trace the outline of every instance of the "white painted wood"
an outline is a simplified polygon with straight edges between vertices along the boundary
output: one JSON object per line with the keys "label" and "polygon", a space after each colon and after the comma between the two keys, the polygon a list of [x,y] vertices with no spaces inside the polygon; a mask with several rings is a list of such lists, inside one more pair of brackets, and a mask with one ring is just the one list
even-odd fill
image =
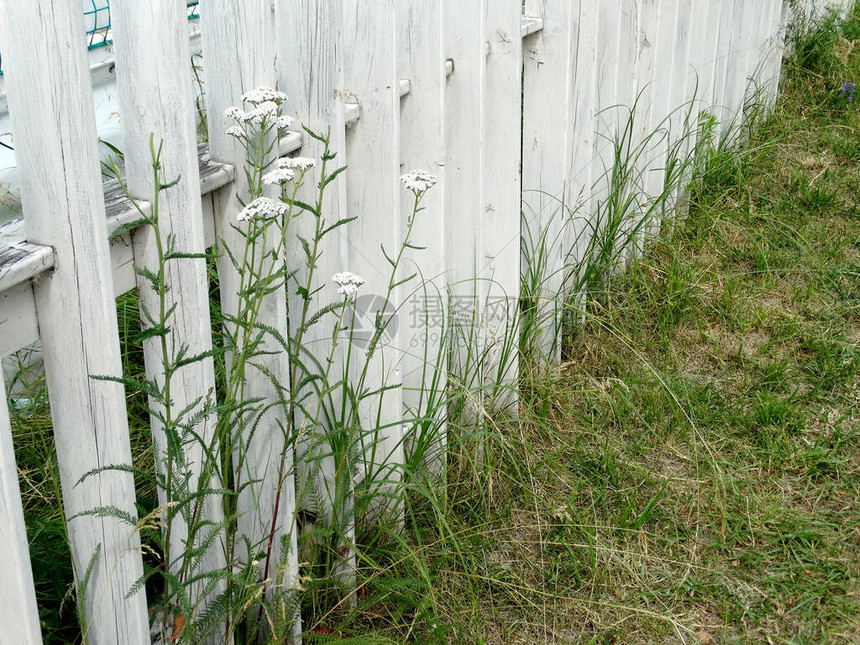
{"label": "white painted wood", "polygon": [[[482,125],[482,109],[485,91],[485,43],[482,30],[483,21],[480,2],[443,1],[445,57],[452,62],[453,70],[447,81],[445,135],[446,156],[444,201],[445,223],[445,244],[444,253],[452,322],[452,350],[450,369],[454,390],[458,394],[469,389],[478,389],[481,376],[473,366],[466,366],[466,344],[471,342],[479,322],[479,304],[485,301],[486,283],[475,280],[481,265],[479,261],[481,228],[477,214],[481,212],[484,196],[482,160],[484,137]],[[480,397],[470,398],[464,402],[467,417],[477,418],[482,412]]]}
{"label": "white painted wood", "polygon": [[[598,22],[598,0],[580,0],[573,6],[573,16],[577,21],[578,28],[576,46],[572,50],[575,62],[575,70],[571,76],[572,89],[570,101],[573,113],[570,135],[570,149],[567,162],[568,192],[573,213],[573,218],[565,233],[566,264],[568,268],[569,285],[566,289],[570,291],[578,276],[578,269],[585,258],[594,207],[592,193],[595,140],[596,87],[598,82],[597,42]],[[582,314],[582,293],[574,293],[572,297],[573,307],[578,308],[570,312],[571,318],[578,319]]]}
{"label": "white painted wood", "polygon": [[478,275],[487,281],[488,291],[483,315],[486,335],[487,353],[484,376],[487,407],[491,409],[514,404],[517,399],[514,390],[518,380],[518,300],[520,287],[521,191],[520,158],[522,141],[521,130],[522,106],[522,45],[520,35],[521,6],[519,0],[484,0],[483,38],[487,44],[483,116],[484,147],[482,165],[484,187],[481,208],[478,214],[481,233],[481,246]]}
{"label": "white painted wood", "polygon": [[556,365],[561,359],[561,331],[567,251],[564,245],[568,240],[565,230],[570,221],[571,196],[568,192],[568,176],[571,131],[573,124],[572,88],[578,38],[578,17],[570,14],[577,9],[568,1],[532,0],[525,7],[527,14],[541,17],[547,27],[523,41],[524,72],[523,76],[522,229],[522,245],[521,272],[532,312],[523,321],[523,334],[527,335],[528,346],[538,364]]}
{"label": "white painted wood", "polygon": [[714,112],[719,122],[720,133],[724,135],[731,122],[732,115],[730,107],[727,103],[726,82],[729,65],[731,58],[731,49],[733,33],[733,21],[735,4],[734,0],[720,0],[722,5],[719,17],[718,37],[714,76],[714,94],[713,98]]}
{"label": "white painted wood", "polygon": [[[274,376],[283,387],[288,387],[291,372],[288,357],[274,337],[266,334],[259,351],[263,354],[251,358],[244,371],[243,398],[267,407],[251,437],[251,427],[246,428],[234,451],[234,460],[243,467],[235,474],[239,483],[256,482],[240,493],[238,532],[249,540],[255,552],[267,554],[259,572],[263,580],[275,580],[279,575],[282,588],[291,589],[298,573],[293,450],[292,440],[286,441],[288,409],[280,404],[281,394],[269,375]],[[238,3],[227,0],[211,0],[202,7],[201,15],[205,61],[206,101],[209,117],[210,151],[213,159],[230,164],[239,169],[246,167],[245,152],[234,138],[226,135],[226,128],[236,124],[225,122],[224,112],[229,106],[250,107],[242,104],[241,96],[256,87],[276,87],[275,59],[271,2],[267,0],[254,0]],[[245,240],[234,228],[238,212],[250,199],[245,173],[240,170],[237,181],[218,192],[215,224],[219,253],[218,269],[222,311],[232,316],[239,316],[241,277],[224,247],[231,249],[234,257],[241,257]],[[264,297],[257,319],[258,324],[277,330],[281,338],[289,338],[286,290],[282,284]],[[266,272],[283,267],[284,252],[282,247],[276,261],[265,260]],[[266,251],[273,254],[280,243],[270,236]],[[286,535],[290,552],[282,554],[281,543]],[[254,555],[243,552],[235,554],[243,561]],[[229,334],[234,333],[234,325],[226,325]],[[272,159],[278,156],[277,146],[270,155]],[[285,569],[278,568],[284,557]],[[300,633],[300,625],[297,620],[296,633]]]}
{"label": "white painted wood", "polygon": [[[173,235],[177,252],[203,253],[204,239],[189,48],[184,1],[165,2],[157,0],[113,0],[112,15],[120,109],[124,120],[126,181],[132,197],[153,200],[153,184],[150,136],[156,145],[163,144],[161,160],[164,182],[182,177],[177,185],[160,194],[159,224],[164,242]],[[189,357],[209,351],[212,346],[206,261],[183,259],[166,265],[167,307],[177,306],[169,322],[171,332],[168,351],[174,353],[186,345]],[[206,398],[214,395],[215,382],[213,360],[209,358],[181,367],[171,378],[171,397],[175,414],[190,407],[197,412]],[[157,247],[152,229],[148,227],[134,233],[135,264],[157,271]],[[220,482],[200,478],[204,455],[199,443],[190,438],[185,450],[188,470],[196,487],[218,486]],[[147,377],[161,383],[164,378],[159,338],[143,342]],[[177,515],[170,533],[171,569],[179,570],[189,531]],[[201,559],[199,572],[222,570],[226,564],[222,534]],[[221,498],[208,495],[201,511],[202,520],[216,524],[224,518]],[[146,279],[138,279],[141,306],[158,316],[158,299]],[[212,445],[216,420],[209,414],[193,427],[206,445]],[[156,418],[151,418],[158,459],[166,459],[167,450],[164,433]],[[219,588],[204,597],[201,583],[188,591],[201,612],[218,592]],[[164,490],[159,490],[160,502],[168,501]],[[161,406],[150,400],[156,410]]]}
{"label": "white painted wood", "polygon": [[720,29],[722,9],[725,0],[707,0],[707,6],[706,21],[707,27],[705,31],[703,70],[701,76],[702,80],[701,105],[712,114],[715,114],[717,77],[716,70],[720,53]]}
{"label": "white painted wood", "polygon": [[618,129],[619,119],[617,84],[619,61],[619,42],[621,30],[621,12],[619,3],[605,2],[598,2],[596,53],[597,69],[595,93],[595,118],[594,129],[596,134],[594,142],[592,208],[595,213],[603,209],[608,193],[608,184],[613,163],[613,138]]}
{"label": "white painted wood", "polygon": [[27,537],[26,533],[9,415],[7,394],[1,369],[0,372],[0,450],[0,517],[4,518],[0,524],[0,551],[4,554],[0,562],[0,577],[4,582],[3,601],[0,605],[0,622],[4,627],[3,642],[12,645],[37,645],[42,643]]}
{"label": "white painted wood", "polygon": [[39,328],[36,313],[36,306],[31,283],[26,281],[0,293],[0,357],[6,356],[17,350],[37,341],[39,337]]}
{"label": "white painted wood", "polygon": [[[362,117],[347,130],[346,153],[346,214],[359,219],[348,228],[344,268],[360,275],[366,280],[356,303],[356,311],[365,327],[370,328],[378,316],[389,319],[385,300],[392,272],[382,253],[381,246],[390,258],[396,258],[405,233],[397,216],[401,209],[400,160],[400,96],[395,56],[396,4],[394,0],[367,3],[360,0],[344,0],[342,21],[344,40],[343,81],[346,94],[356,97]],[[366,360],[364,342],[353,342],[353,359],[350,365],[353,382],[367,393],[384,386],[398,388],[364,398],[358,409],[363,426],[370,433],[363,441],[365,485],[372,487],[381,482],[397,482],[401,476],[399,468],[403,463],[404,424],[399,422],[402,418],[401,364],[403,356],[402,331],[399,320],[387,324],[386,330],[371,357]],[[395,311],[400,307],[396,290],[390,296],[388,306]],[[408,269],[400,266],[395,280],[406,278]],[[366,374],[364,385],[360,383],[362,373]]]}
{"label": "white painted wood", "polygon": [[664,127],[665,113],[665,99],[671,92],[672,63],[665,60],[666,54],[671,55],[671,48],[665,47],[665,35],[661,29],[668,25],[670,31],[674,31],[675,14],[674,3],[655,0],[640,0],[638,7],[639,14],[638,55],[639,101],[637,108],[637,121],[636,142],[645,148],[638,164],[638,172],[642,173],[643,201],[650,200],[662,193],[664,185],[664,173],[660,171],[664,164],[657,162],[662,156],[665,142],[660,140],[660,135],[652,136],[654,131]]}
{"label": "white painted wood", "polygon": [[593,92],[596,70],[594,55],[595,8],[587,2],[563,0],[530,0],[526,5],[526,14],[540,18],[544,25],[543,30],[524,40],[523,143],[522,196],[523,224],[523,272],[525,281],[541,273],[537,316],[541,322],[537,347],[544,361],[555,364],[560,358],[561,325],[567,310],[566,296],[571,284],[570,272],[582,256],[576,251],[578,238],[584,227],[590,195],[591,150],[593,146]]}
{"label": "white painted wood", "polygon": [[[343,71],[342,0],[276,0],[275,6],[278,28],[275,35],[279,86],[290,98],[287,108],[299,123],[321,134],[329,133],[331,150],[337,155],[328,168],[329,173],[346,163],[345,114]],[[320,437],[325,432],[322,427],[312,428],[312,421],[297,413],[297,422],[310,423],[297,444],[296,485],[298,506],[312,517],[322,514],[328,524],[338,526],[349,544],[354,538],[352,473],[343,471],[348,467],[326,456],[332,451]],[[309,285],[315,294],[308,307],[311,314],[341,300],[331,279],[334,274],[349,269],[344,258],[350,230],[348,226],[336,229],[321,240],[321,252],[312,276],[298,238],[294,237],[287,251],[288,267],[297,273],[288,297],[292,328],[299,329],[304,302],[295,285]],[[345,337],[333,348],[330,332],[336,320],[331,314],[307,329],[302,338],[302,345],[320,359],[331,358],[329,379],[333,384],[345,376],[347,343]],[[346,217],[346,176],[341,174],[325,191],[323,205],[324,228]],[[321,399],[308,387],[297,392],[298,397],[310,396],[311,418],[326,404],[339,413],[343,402],[340,389]],[[316,203],[321,169],[317,166],[309,172],[307,182],[297,197],[308,203]],[[347,546],[339,571],[341,579],[348,586],[354,579],[355,553]],[[293,223],[293,232],[309,240],[313,239],[316,223],[312,216],[306,215]],[[323,144],[306,135],[301,154],[321,161]]]}
{"label": "white painted wood", "polygon": [[144,590],[125,598],[133,583],[143,574],[138,535],[127,524],[115,518],[80,515],[101,506],[114,506],[136,518],[133,476],[126,472],[106,471],[79,482],[81,476],[94,469],[131,463],[125,395],[121,384],[90,379],[92,375],[120,376],[121,366],[114,298],[111,288],[104,201],[100,183],[92,94],[81,33],[84,27],[77,0],[39,0],[23,3],[4,0],[0,5],[4,18],[4,69],[19,168],[27,236],[31,243],[54,247],[56,254],[54,272],[34,285],[34,294],[39,320],[68,532],[78,582],[97,552],[85,596],[90,643],[146,643],[149,634]]}
{"label": "white painted wood", "polygon": [[775,104],[779,87],[783,56],[785,52],[786,17],[784,0],[770,0],[771,9],[767,33],[767,39],[764,44],[763,83],[764,100],[767,107],[772,108]]}
{"label": "white painted wood", "polygon": [[[404,412],[408,418],[422,418],[427,420],[410,425],[406,450],[413,451],[421,445],[424,455],[423,462],[435,476],[444,476],[446,433],[443,421],[446,413],[439,405],[446,399],[447,350],[443,348],[445,293],[445,228],[444,193],[446,189],[444,133],[445,119],[446,58],[443,46],[442,0],[408,0],[398,6],[397,71],[399,78],[410,78],[410,94],[401,98],[401,130],[400,169],[404,173],[420,168],[437,176],[440,182],[423,196],[420,212],[413,223],[412,242],[425,249],[407,249],[404,258],[406,274],[418,273],[417,277],[402,286],[398,300],[401,304],[398,321],[402,331],[401,342],[405,350],[402,366]],[[400,230],[406,231],[414,208],[414,196],[401,186]]]}

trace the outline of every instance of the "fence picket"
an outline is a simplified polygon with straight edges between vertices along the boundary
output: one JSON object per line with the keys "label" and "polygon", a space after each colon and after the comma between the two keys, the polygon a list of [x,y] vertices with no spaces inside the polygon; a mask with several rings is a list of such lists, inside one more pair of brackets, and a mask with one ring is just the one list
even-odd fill
{"label": "fence picket", "polygon": [[477,213],[481,235],[478,276],[489,281],[484,316],[489,364],[485,366],[485,384],[489,386],[488,408],[510,405],[516,398],[511,387],[517,383],[518,367],[518,299],[520,291],[521,195],[520,157],[521,153],[522,75],[521,3],[517,0],[484,0],[483,39],[487,46],[482,130],[484,134],[483,175],[483,200]]}
{"label": "fence picket", "polygon": [[[236,139],[226,134],[227,127],[235,124],[226,122],[224,112],[230,106],[249,107],[242,104],[242,95],[257,87],[276,87],[275,57],[271,3],[267,0],[250,0],[240,3],[223,0],[212,0],[203,6],[201,14],[210,150],[213,159],[235,166],[238,180],[220,190],[216,196],[215,225],[218,253],[218,272],[222,313],[235,317],[240,316],[240,292],[243,279],[226,250],[231,250],[234,257],[240,256],[245,239],[235,228],[241,204],[249,201],[249,190],[243,169],[246,165],[245,152]],[[293,451],[292,437],[284,436],[288,431],[287,414],[279,387],[287,387],[290,379],[288,356],[271,334],[265,334],[254,356],[228,387],[238,387],[241,380],[244,400],[258,400],[265,409],[255,421],[253,433],[249,422],[242,432],[244,439],[236,442],[236,464],[243,464],[240,472],[235,473],[238,482],[254,482],[241,492],[237,501],[239,534],[247,538],[255,551],[268,554],[260,571],[261,580],[273,581],[286,589],[293,587],[298,570]],[[281,284],[272,286],[262,299],[255,323],[277,331],[281,338],[289,338],[286,288]],[[277,270],[284,260],[282,249],[280,256],[266,260],[264,272]],[[273,255],[277,242],[269,237],[266,252]],[[235,333],[235,324],[224,323],[227,333]],[[243,560],[254,557],[254,553],[236,554]],[[282,539],[287,539],[288,551],[282,554]],[[300,633],[300,623],[296,621],[296,634]],[[271,157],[277,156],[277,146]]]}
{"label": "fence picket", "polygon": [[[411,415],[425,420],[414,423],[405,447],[414,457],[419,454],[429,471],[438,477],[444,474],[446,433],[443,424],[447,366],[444,344],[445,327],[444,322],[444,287],[445,257],[444,240],[446,216],[443,195],[446,190],[444,145],[446,65],[442,36],[442,0],[409,0],[399,4],[397,56],[398,78],[409,82],[409,93],[401,99],[401,124],[400,161],[403,172],[421,169],[438,176],[439,184],[427,192],[422,199],[422,210],[413,223],[413,243],[423,249],[407,249],[404,256],[407,274],[417,273],[418,277],[402,286],[398,322],[403,331],[401,339],[404,349],[402,368],[404,409]],[[400,230],[406,230],[413,210],[413,197],[405,192],[401,200]],[[435,398],[427,397],[432,390]]]}
{"label": "fence picket", "polygon": [[[130,194],[137,199],[152,200],[154,190],[150,138],[156,147],[163,143],[161,162],[165,182],[181,177],[178,184],[160,194],[159,223],[163,241],[174,238],[176,252],[198,254],[205,251],[189,46],[184,3],[153,0],[114,0],[112,7],[119,99],[124,128],[126,180]],[[204,259],[184,259],[166,263],[167,308],[176,307],[169,321],[172,353],[186,345],[188,356],[198,356],[212,349],[207,267]],[[174,411],[192,410],[191,415],[200,411],[208,398],[214,399],[215,380],[212,356],[180,367],[172,377],[170,393]],[[215,419],[210,412],[193,425],[201,440],[189,443],[185,449],[192,490],[221,485],[202,478],[205,454],[200,442],[213,446]],[[134,231],[134,263],[157,271],[157,244],[151,227]],[[165,377],[159,338],[151,338],[143,343],[147,377],[161,384]],[[225,549],[221,539],[216,539],[207,549],[198,566],[204,572],[220,571],[226,567]],[[206,495],[200,516],[217,528],[224,518],[221,497]],[[184,554],[189,530],[177,515],[170,533],[172,555]],[[159,310],[158,297],[147,280],[137,277],[141,307],[156,315]],[[151,419],[157,459],[165,459],[168,453],[162,424],[154,414]],[[193,602],[210,603],[223,584],[205,594],[202,581],[189,592]],[[168,566],[178,569],[182,564],[181,558],[172,558]],[[159,502],[167,502],[167,493],[159,488]],[[152,399],[149,404],[157,411],[162,406]]]}
{"label": "fence picket", "polygon": [[[359,409],[363,426],[369,434],[362,438],[365,488],[383,484],[386,488],[400,480],[403,455],[404,427],[402,423],[402,332],[394,315],[399,306],[397,290],[389,288],[392,266],[383,253],[394,261],[403,242],[404,231],[399,220],[391,215],[400,212],[401,197],[400,172],[400,96],[395,57],[396,2],[391,0],[368,3],[359,0],[343,0],[344,49],[351,53],[343,59],[344,89],[357,102],[361,117],[347,129],[346,154],[346,214],[359,219],[348,230],[344,256],[349,270],[362,276],[366,281],[355,304],[356,317],[353,325],[352,352],[361,358],[350,365],[355,386],[363,389]],[[374,348],[372,337],[378,321],[389,321]],[[407,269],[399,266],[394,281],[408,276]],[[373,395],[381,386],[394,388]]]}
{"label": "fence picket", "polygon": [[[598,79],[597,44],[598,0],[577,0],[573,6],[573,15],[578,26],[573,54],[575,58],[575,72],[572,76],[572,93],[571,102],[574,115],[571,134],[571,152],[567,161],[566,173],[569,178],[569,192],[574,215],[565,235],[565,262],[568,266],[579,267],[586,256],[589,241],[590,223],[593,211],[592,197],[595,132],[596,87]],[[584,313],[582,299],[583,293],[581,289],[573,296],[571,319],[579,319]],[[581,278],[577,267],[577,273],[566,276],[570,284]]]}
{"label": "fence picket", "polygon": [[126,522],[110,516],[81,515],[99,507],[115,507],[135,519],[134,482],[131,473],[105,470],[80,481],[88,471],[132,463],[124,392],[119,383],[91,379],[93,375],[119,376],[122,371],[96,140],[93,101],[86,60],[80,4],[75,0],[36,0],[24,3],[7,0],[0,3],[5,19],[3,63],[13,126],[28,241],[55,249],[54,272],[33,285],[53,420],[53,428],[70,544],[79,588],[91,562],[93,566],[82,597],[88,621],[88,637],[92,643],[147,643],[149,634],[144,590],[125,596],[143,573],[138,536]]}
{"label": "fence picket", "polygon": [[[485,54],[480,3],[457,0],[443,0],[445,56],[453,62],[453,72],[448,79],[446,89],[446,115],[457,116],[445,120],[446,165],[445,170],[444,210],[446,278],[451,306],[453,345],[449,377],[458,391],[478,388],[480,375],[469,365],[468,345],[473,342],[476,332],[479,303],[483,303],[486,284],[474,279],[478,274],[481,230],[477,215],[471,217],[464,215],[480,213],[483,201],[482,164],[483,153],[482,104],[484,98]],[[462,401],[466,417],[475,418],[481,414],[479,396]],[[452,404],[452,415],[459,413]]]}
{"label": "fence picket", "polygon": [[[318,133],[329,135],[331,150],[337,154],[328,172],[347,163],[346,156],[343,69],[342,0],[275,0],[277,29],[276,40],[279,86],[291,98],[286,106],[299,123]],[[352,473],[340,472],[347,467],[333,458],[330,445],[317,446],[314,442],[321,441],[322,428],[310,428],[297,444],[296,497],[306,522],[300,530],[311,531],[317,514],[323,515],[328,523],[342,533],[345,546],[352,544],[354,537]],[[296,281],[303,285],[312,277],[316,291],[313,310],[321,310],[341,300],[331,279],[333,275],[346,269],[344,257],[349,231],[349,226],[338,228],[320,241],[321,253],[311,276],[304,251],[296,239],[287,250],[290,271],[296,271]],[[333,348],[330,317],[305,330],[304,344],[314,355],[331,359],[331,380],[336,381],[345,375],[346,363],[345,338]],[[345,179],[342,175],[325,191],[322,216],[329,225],[347,217]],[[348,585],[354,576],[355,554],[350,547],[342,552],[338,572],[342,582]],[[316,167],[309,172],[307,184],[298,197],[308,203],[314,203],[317,197],[320,168]],[[302,390],[296,394],[314,396],[314,405],[322,405],[327,398],[333,410],[343,409],[342,389],[336,389],[323,397]],[[289,295],[291,321],[295,329],[299,327],[304,298],[294,290]],[[313,239],[316,223],[312,218],[305,214],[294,223],[298,235],[308,240]],[[301,155],[319,159],[323,153],[322,143],[305,135]]]}
{"label": "fence picket", "polygon": [[0,605],[0,622],[4,627],[4,641],[11,645],[40,645],[42,641],[21,498],[3,373],[0,369],[0,459],[0,519],[0,553],[4,554],[0,561],[0,577],[4,582],[3,601]]}
{"label": "fence picket", "polygon": [[575,113],[572,94],[574,79],[570,69],[577,63],[577,43],[580,30],[577,7],[569,2],[558,0],[529,0],[525,6],[526,14],[543,19],[543,29],[524,39],[522,189],[522,253],[524,293],[529,298],[522,333],[527,336],[536,335],[536,347],[529,347],[530,357],[550,364],[559,363],[561,356],[560,335],[563,312],[563,292],[565,265],[568,255],[565,245],[571,238],[565,233],[582,192],[580,183],[567,175],[571,165]]}

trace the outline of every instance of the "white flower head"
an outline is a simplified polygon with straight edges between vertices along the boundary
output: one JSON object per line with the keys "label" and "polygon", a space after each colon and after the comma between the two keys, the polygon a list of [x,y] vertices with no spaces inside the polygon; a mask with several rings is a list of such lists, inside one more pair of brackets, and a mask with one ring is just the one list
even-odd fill
{"label": "white flower head", "polygon": [[242,209],[236,218],[241,222],[248,221],[255,218],[268,219],[286,215],[289,209],[287,205],[280,201],[266,197],[260,197],[255,199]]}
{"label": "white flower head", "polygon": [[407,189],[416,194],[420,194],[425,192],[438,182],[438,177],[434,175],[430,174],[425,171],[417,169],[401,176],[401,181]]}
{"label": "white flower head", "polygon": [[340,272],[332,276],[332,280],[339,285],[338,293],[344,296],[348,299],[353,297],[356,293],[359,287],[365,283],[364,279],[350,272]]}
{"label": "white flower head", "polygon": [[268,102],[272,102],[279,104],[289,99],[285,93],[266,87],[260,87],[245,93],[242,97],[242,101],[256,105],[259,105]]}
{"label": "white flower head", "polygon": [[285,129],[289,127],[294,121],[293,117],[285,115],[276,117],[276,127],[279,129]]}
{"label": "white flower head", "polygon": [[233,120],[239,123],[245,124],[260,125],[264,119],[274,119],[276,124],[285,123],[287,118],[291,124],[292,120],[290,117],[280,117],[278,104],[273,101],[264,101],[252,110],[246,111],[234,106],[227,108],[224,113],[225,117]]}
{"label": "white flower head", "polygon": [[244,137],[244,130],[238,125],[228,127],[225,133],[229,136],[236,137],[234,138],[240,139]]}
{"label": "white flower head", "polygon": [[231,106],[226,109],[224,113],[224,116],[229,119],[232,119],[236,121],[242,121],[246,113],[241,109],[235,106]]}
{"label": "white flower head", "polygon": [[295,176],[295,172],[293,170],[286,168],[277,168],[262,176],[262,182],[267,185],[278,185],[293,180]]}
{"label": "white flower head", "polygon": [[278,160],[278,167],[280,168],[304,171],[315,166],[316,162],[315,159],[304,157],[286,157]]}
{"label": "white flower head", "polygon": [[267,118],[278,119],[278,104],[273,101],[266,101],[259,104],[255,109],[244,114],[243,122],[259,125]]}

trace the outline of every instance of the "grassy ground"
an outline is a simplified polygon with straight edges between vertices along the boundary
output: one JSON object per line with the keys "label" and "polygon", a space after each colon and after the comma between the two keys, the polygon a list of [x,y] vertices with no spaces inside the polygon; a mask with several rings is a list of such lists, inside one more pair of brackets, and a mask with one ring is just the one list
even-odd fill
{"label": "grassy ground", "polygon": [[544,643],[860,643],[860,177],[860,101],[840,96],[843,80],[860,78],[860,34],[856,21],[842,32],[828,27],[799,42],[777,110],[740,152],[717,152],[693,192],[689,215],[593,302],[593,316],[571,342],[563,372],[533,384],[522,419],[484,431],[480,461],[467,458],[478,439],[472,435],[454,449],[448,499],[416,504],[415,539],[390,549],[391,564],[366,560],[367,583],[358,596],[368,600],[340,624],[344,634],[372,633],[395,642]]}
{"label": "grassy ground", "polygon": [[[520,417],[477,428],[452,427],[447,489],[414,484],[405,533],[375,529],[364,536],[356,607],[315,612],[313,584],[307,590],[306,642],[621,643],[860,643],[860,175],[860,94],[851,102],[839,95],[844,79],[860,79],[860,19],[841,31],[828,27],[801,41],[776,111],[740,151],[717,152],[692,192],[689,215],[657,241],[645,256],[592,301],[592,315],[568,345],[563,370],[528,384]],[[71,583],[49,419],[38,396],[26,410],[15,411],[14,431],[46,642],[76,641]],[[152,459],[144,413],[137,400],[133,431],[137,461]],[[120,302],[120,327],[135,327],[135,302]],[[140,357],[126,347],[127,373],[139,368]]]}

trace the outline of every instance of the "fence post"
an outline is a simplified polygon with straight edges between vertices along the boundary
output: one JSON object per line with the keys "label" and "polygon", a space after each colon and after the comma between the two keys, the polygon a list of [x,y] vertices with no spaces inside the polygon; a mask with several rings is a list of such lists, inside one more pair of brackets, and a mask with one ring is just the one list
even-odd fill
{"label": "fence post", "polygon": [[0,560],[0,578],[5,584],[4,599],[0,606],[0,623],[5,631],[4,638],[12,645],[37,645],[42,643],[41,633],[24,518],[9,415],[7,394],[1,369],[0,371],[0,519],[0,552],[3,556]]}
{"label": "fence post", "polygon": [[120,383],[91,379],[92,375],[121,376],[121,364],[91,88],[85,54],[80,4],[74,0],[0,1],[5,23],[4,60],[28,241],[55,248],[55,270],[34,285],[60,475],[74,567],[79,588],[91,562],[94,568],[78,601],[85,603],[88,639],[93,643],[148,643],[149,633],[144,589],[125,597],[143,572],[138,533],[127,523],[112,516],[81,515],[100,507],[114,507],[136,519],[134,480],[129,472],[103,471],[79,482],[84,473],[107,467],[132,464],[124,390]]}
{"label": "fence post", "polygon": [[[400,480],[403,462],[402,383],[403,334],[395,313],[399,309],[398,290],[390,291],[389,279],[392,267],[382,254],[394,259],[403,242],[404,231],[399,220],[402,187],[400,183],[400,99],[395,57],[396,4],[394,0],[381,0],[371,3],[360,0],[343,0],[344,56],[343,60],[344,90],[357,101],[361,118],[347,129],[346,165],[346,214],[359,219],[348,227],[345,255],[348,266],[343,268],[359,274],[366,280],[355,303],[356,321],[354,325],[352,377],[362,399],[358,403],[362,427],[368,434],[361,442],[365,457],[364,488],[370,492],[383,483],[383,491]],[[354,336],[360,323],[370,333],[378,319],[390,320],[371,357],[365,358],[370,338]],[[408,276],[406,267],[399,266],[395,281]],[[360,382],[363,360],[369,361],[364,383]],[[371,394],[383,387],[394,388]]]}
{"label": "fence post", "polygon": [[[218,270],[222,312],[233,317],[239,315],[241,276],[224,247],[231,249],[235,258],[241,253],[245,239],[234,228],[241,203],[249,202],[249,191],[243,170],[246,165],[245,152],[235,138],[227,135],[224,111],[232,105],[246,110],[241,98],[244,93],[259,87],[276,87],[272,8],[270,0],[249,0],[239,3],[228,0],[209,0],[201,8],[210,150],[213,159],[234,165],[238,181],[221,190],[216,198],[216,238],[218,242]],[[263,337],[258,354],[245,367],[244,400],[259,400],[266,408],[246,446],[243,471],[235,474],[244,482],[257,482],[240,492],[238,503],[238,532],[268,554],[262,578],[274,580],[281,574],[281,588],[291,589],[298,571],[293,451],[295,432],[291,435],[282,395],[269,376],[275,377],[284,388],[289,388],[289,356],[269,333]],[[272,286],[262,302],[257,322],[277,331],[284,340],[289,338],[286,288],[281,284]],[[283,266],[284,250],[267,266],[272,269]],[[281,553],[281,542],[286,536],[289,553]],[[287,571],[281,572],[277,567],[284,557]],[[275,242],[270,239],[268,253],[274,253]],[[276,144],[270,158],[276,157],[278,149]],[[225,329],[233,329],[232,323],[225,323]],[[300,633],[300,624],[296,622],[296,634]]]}
{"label": "fence post", "polygon": [[[123,116],[126,180],[130,194],[137,199],[152,200],[154,188],[150,142],[163,146],[161,161],[165,182],[181,178],[177,185],[160,194],[159,224],[163,243],[172,238],[177,253],[200,254],[205,251],[191,72],[191,60],[185,3],[179,0],[113,0],[112,12],[120,111]],[[199,356],[212,349],[207,268],[205,259],[173,259],[166,264],[167,309],[176,307],[170,319],[169,360],[185,345],[189,356]],[[211,356],[180,367],[172,377],[170,394],[174,411],[189,410],[187,419],[200,412],[207,400],[215,400],[214,364]],[[210,412],[192,426],[199,439],[186,438],[186,465],[192,491],[222,486],[223,482],[209,482],[203,464],[207,457],[201,445],[214,446],[216,416]],[[150,226],[134,232],[135,265],[157,270],[157,243]],[[144,340],[144,357],[147,377],[161,384],[165,380],[159,337]],[[200,560],[200,572],[221,571],[227,566],[223,538],[214,540]],[[200,521],[211,522],[211,530],[222,530],[223,502],[219,495],[205,495]],[[184,554],[189,529],[177,514],[171,532],[171,554]],[[138,287],[141,306],[156,314],[159,310],[159,298],[148,281],[138,275]],[[188,593],[201,611],[223,589],[223,583],[205,594],[203,581]],[[163,426],[155,414],[151,418],[157,460],[166,458],[167,448]],[[179,557],[166,565],[176,569],[183,563]],[[166,492],[159,488],[159,502],[166,502]],[[159,410],[162,406],[151,399],[152,409]]]}
{"label": "fence post", "polygon": [[[446,60],[443,45],[443,0],[409,0],[398,5],[403,9],[398,15],[397,70],[400,82],[408,82],[410,92],[401,99],[401,136],[400,159],[403,172],[421,169],[438,176],[439,184],[426,193],[422,200],[423,211],[416,217],[413,227],[414,244],[424,249],[407,249],[404,256],[406,274],[417,273],[417,277],[401,287],[399,321],[403,331],[401,339],[405,351],[402,366],[404,411],[410,419],[415,418],[405,448],[413,459],[417,457],[421,463],[411,463],[413,467],[424,466],[435,476],[444,476],[446,435],[444,423],[446,394],[447,366],[445,299],[445,256],[444,239],[446,215],[443,196],[446,190],[444,133],[445,119]],[[403,193],[400,216],[400,230],[406,230],[413,208],[412,194]]]}

